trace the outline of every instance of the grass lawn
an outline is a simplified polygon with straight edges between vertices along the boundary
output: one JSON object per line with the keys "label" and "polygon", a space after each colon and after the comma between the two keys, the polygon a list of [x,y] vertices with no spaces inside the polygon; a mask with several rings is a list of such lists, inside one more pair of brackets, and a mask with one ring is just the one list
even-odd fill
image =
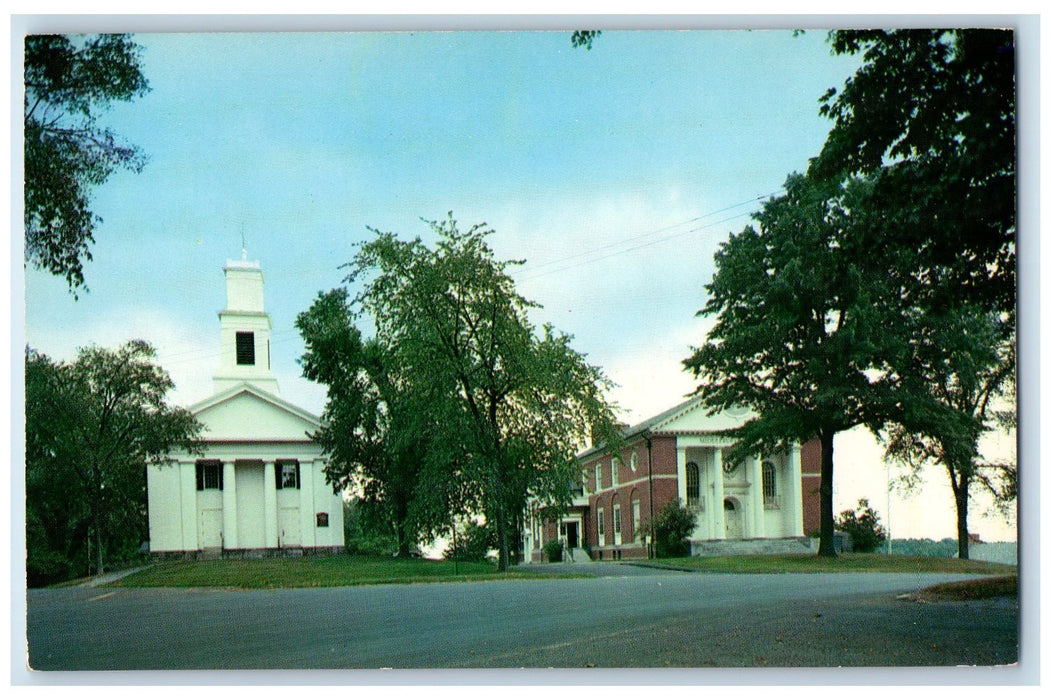
{"label": "grass lawn", "polygon": [[[402,559],[343,555],[339,556],[237,560],[216,560],[162,563],[125,577],[111,585],[130,587],[183,587],[284,588],[435,582],[462,582],[484,580],[511,580],[587,576],[587,565],[580,566],[579,573],[556,573],[544,566],[516,566],[506,573],[498,573],[493,564],[459,563],[420,559]],[[873,554],[844,554],[831,560],[810,554],[797,555],[764,555],[665,559],[639,563],[717,573],[811,573],[856,571],[875,572],[947,572],[1013,576],[1018,571],[1014,566],[942,557],[927,557]]]}
{"label": "grass lawn", "polygon": [[123,578],[112,585],[128,587],[203,587],[270,588],[313,587],[433,582],[459,582],[483,580],[570,577],[545,571],[543,567],[515,567],[508,573],[498,573],[492,564],[439,561],[422,559],[400,559],[344,555],[340,556],[235,560],[216,560],[162,563]]}
{"label": "grass lawn", "polygon": [[914,599],[929,601],[948,600],[977,600],[998,597],[1017,597],[1017,575],[1010,575],[935,585],[912,595]]}
{"label": "grass lawn", "polygon": [[946,557],[927,557],[871,553],[846,553],[833,558],[819,557],[813,554],[771,555],[744,555],[736,556],[675,558],[655,560],[654,564],[671,566],[716,573],[811,573],[856,571],[897,573],[920,572],[942,572],[1010,575],[1017,572],[1016,566]]}

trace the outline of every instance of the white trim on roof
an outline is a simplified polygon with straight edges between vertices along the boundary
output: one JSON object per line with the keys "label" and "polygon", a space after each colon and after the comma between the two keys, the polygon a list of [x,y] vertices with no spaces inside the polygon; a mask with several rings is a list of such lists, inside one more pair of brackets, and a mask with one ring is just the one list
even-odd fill
{"label": "white trim on roof", "polygon": [[314,425],[315,427],[320,428],[322,424],[320,418],[305,410],[255,386],[248,382],[242,382],[203,400],[187,408],[192,414],[197,415],[208,409],[227,401],[242,393],[254,395],[261,400]]}

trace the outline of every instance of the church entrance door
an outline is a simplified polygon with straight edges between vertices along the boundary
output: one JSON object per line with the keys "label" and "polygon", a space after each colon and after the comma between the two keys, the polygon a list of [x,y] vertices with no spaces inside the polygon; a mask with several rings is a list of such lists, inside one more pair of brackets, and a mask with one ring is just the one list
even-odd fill
{"label": "church entrance door", "polygon": [[725,535],[727,539],[740,539],[743,537],[742,524],[742,510],[739,501],[735,498],[726,498],[723,505],[724,509],[724,519]]}

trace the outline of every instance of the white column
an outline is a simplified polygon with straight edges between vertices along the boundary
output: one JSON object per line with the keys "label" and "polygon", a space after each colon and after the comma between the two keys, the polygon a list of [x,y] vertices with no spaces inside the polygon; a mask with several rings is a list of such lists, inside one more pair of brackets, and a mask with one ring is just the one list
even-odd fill
{"label": "white column", "polygon": [[314,494],[315,484],[315,471],[322,462],[306,461],[300,465],[300,491],[301,545],[306,546],[316,546],[315,498]]}
{"label": "white column", "polygon": [[227,549],[238,549],[237,524],[237,508],[235,466],[234,461],[223,461],[223,547]]}
{"label": "white column", "polygon": [[725,539],[725,528],[723,504],[724,497],[723,478],[722,448],[715,448],[713,454],[713,460],[712,464],[713,474],[713,513],[715,521],[715,531],[713,535],[715,539]]}
{"label": "white column", "polygon": [[801,448],[796,442],[789,447],[788,460],[788,495],[790,503],[789,515],[790,519],[787,524],[788,530],[787,536],[803,536],[802,505],[801,468]]}
{"label": "white column", "polygon": [[278,547],[278,527],[275,464],[274,460],[263,461],[264,479],[264,547],[273,548]]}
{"label": "white column", "polygon": [[751,537],[765,537],[765,510],[763,492],[761,461],[757,455],[745,460],[747,479],[750,484],[750,490],[749,509],[752,513],[751,522],[753,526]]}
{"label": "white column", "polygon": [[685,447],[677,447],[677,489],[679,501],[681,505],[685,505],[687,500],[686,491],[686,464],[687,460]]}
{"label": "white column", "polygon": [[195,550],[201,548],[198,538],[198,513],[196,485],[196,461],[179,462],[179,484],[181,499],[181,534],[180,538],[182,550]]}

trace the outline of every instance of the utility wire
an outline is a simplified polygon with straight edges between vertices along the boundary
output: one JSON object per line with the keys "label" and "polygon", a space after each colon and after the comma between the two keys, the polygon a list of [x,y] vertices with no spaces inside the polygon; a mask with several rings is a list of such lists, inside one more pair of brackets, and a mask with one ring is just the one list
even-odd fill
{"label": "utility wire", "polygon": [[594,254],[603,250],[614,248],[698,221],[769,197],[775,196],[783,190],[733,205],[675,224],[642,234],[626,238],[597,248],[543,263],[531,268],[527,264],[522,271],[526,273],[520,281],[526,281],[547,275],[565,271],[654,245],[660,244],[679,237],[728,222],[751,214],[751,212],[741,213],[651,241],[618,250],[574,264],[563,266],[552,270],[536,271],[541,268]]}
{"label": "utility wire", "polygon": [[[741,213],[666,236],[621,249],[621,246],[646,239],[658,234],[701,221],[710,217],[781,194],[783,190],[773,192],[718,209],[687,220],[635,235],[585,251],[547,261],[534,265],[527,263],[523,268],[524,276],[518,281],[525,281],[573,269],[647,247],[660,244],[683,236],[719,225],[751,214],[751,212]],[[222,352],[218,349],[211,351],[203,351],[195,349],[164,354],[158,353],[158,360],[163,360],[166,365],[217,359]],[[298,332],[294,329],[274,331],[270,337],[272,345],[283,344],[298,337]],[[553,269],[543,269],[596,254],[603,251],[612,251],[603,255]]]}

